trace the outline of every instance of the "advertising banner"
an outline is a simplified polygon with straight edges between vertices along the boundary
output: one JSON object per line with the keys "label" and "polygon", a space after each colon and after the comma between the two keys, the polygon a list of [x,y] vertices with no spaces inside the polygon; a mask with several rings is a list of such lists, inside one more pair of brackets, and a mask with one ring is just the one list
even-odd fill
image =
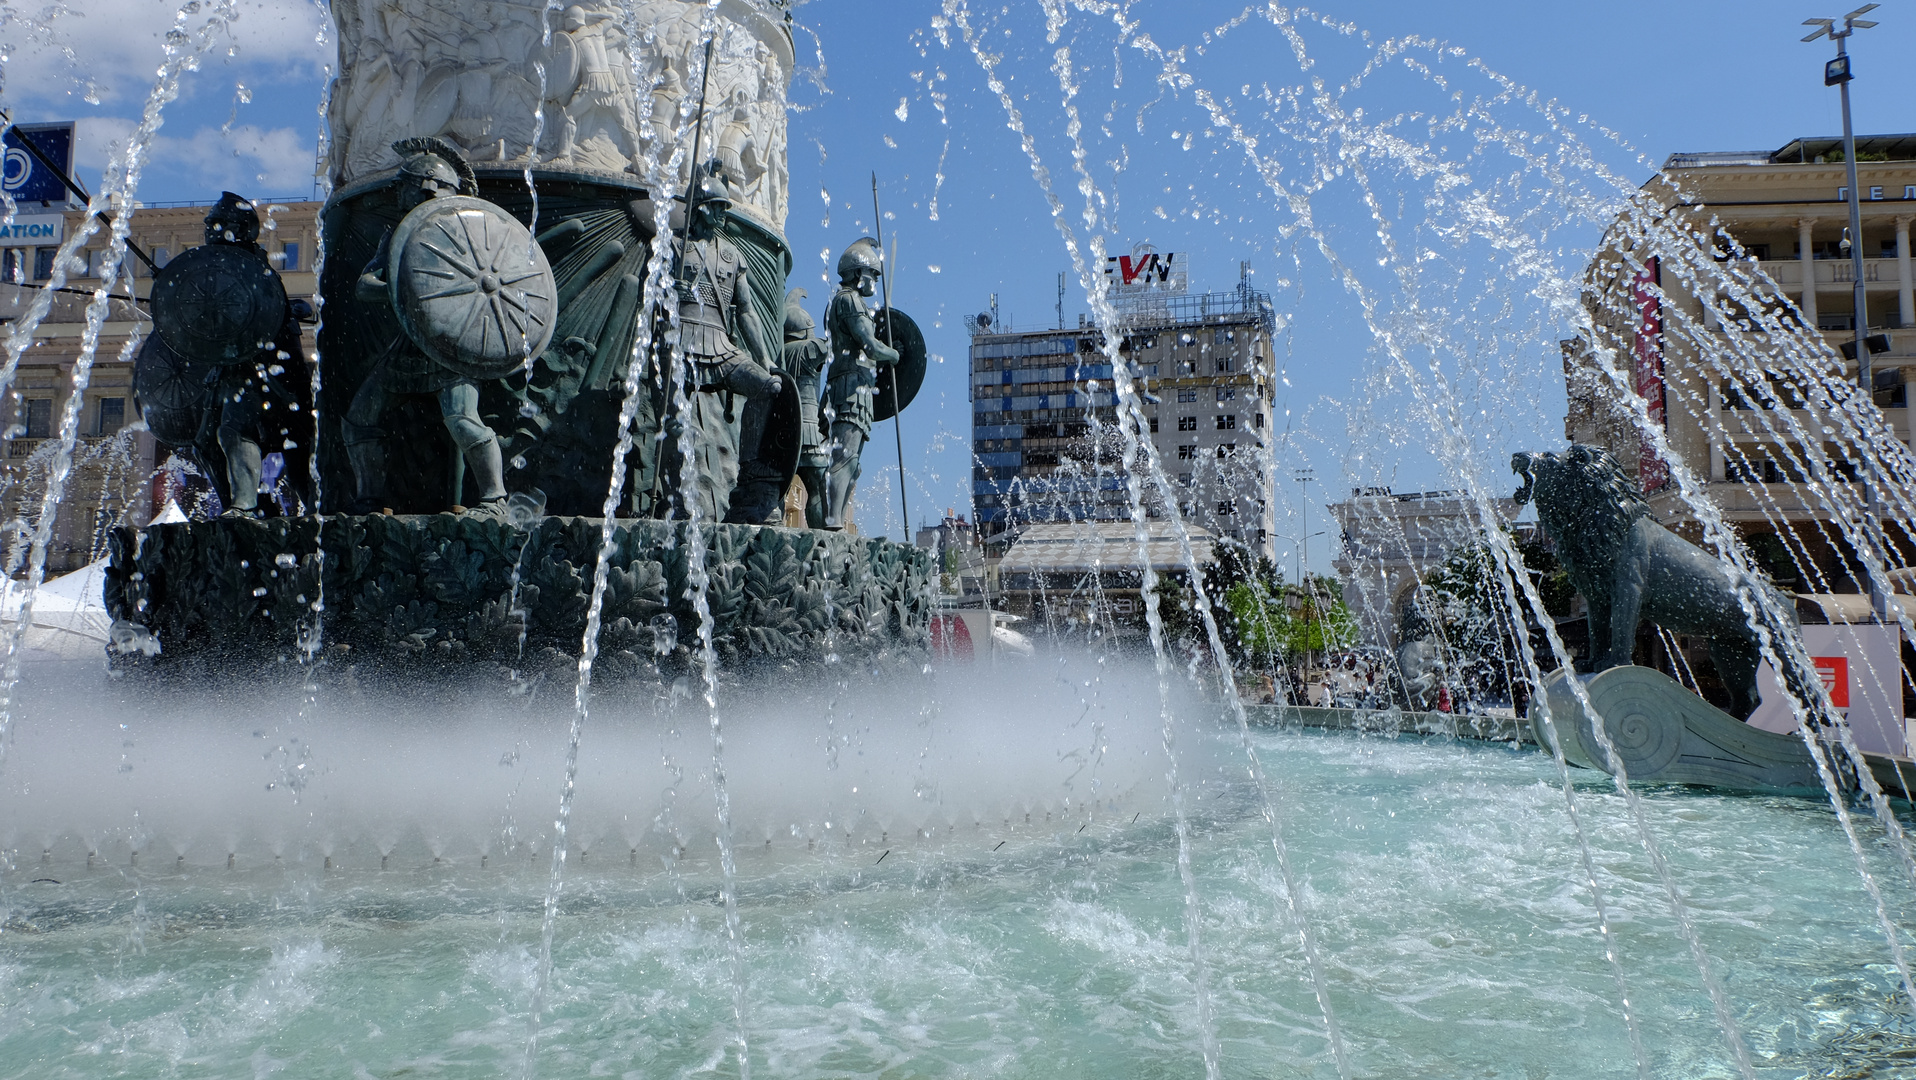
{"label": "advertising banner", "polygon": [[0,153],[3,166],[0,170],[0,188],[19,203],[36,202],[65,203],[69,193],[63,182],[23,145],[22,139],[30,139],[34,147],[70,177],[73,171],[74,137],[74,122],[48,124],[16,125],[6,130],[0,138]]}
{"label": "advertising banner", "polygon": [[[1906,754],[1900,657],[1900,627],[1869,624],[1804,625],[1800,632],[1834,708],[1846,716],[1858,748],[1869,752]],[[1762,702],[1747,722],[1764,730],[1786,733],[1796,730],[1796,719],[1773,669],[1766,663],[1759,667],[1758,679]]]}
{"label": "advertising banner", "polygon": [[[1633,298],[1639,315],[1633,346],[1636,394],[1644,399],[1650,420],[1658,428],[1666,424],[1662,325],[1659,294],[1655,287],[1660,283],[1660,262],[1652,256],[1638,275],[1633,287]],[[1668,466],[1657,453],[1649,436],[1645,433],[1640,442],[1639,480],[1641,490],[1646,493],[1661,489],[1669,480]]]}

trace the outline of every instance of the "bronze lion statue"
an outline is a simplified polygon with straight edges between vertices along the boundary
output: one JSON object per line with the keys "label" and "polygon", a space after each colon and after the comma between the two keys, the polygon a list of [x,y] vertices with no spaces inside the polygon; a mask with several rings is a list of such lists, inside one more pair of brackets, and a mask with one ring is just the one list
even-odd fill
{"label": "bronze lion statue", "polygon": [[1574,586],[1589,604],[1590,673],[1630,664],[1638,625],[1646,620],[1670,632],[1707,637],[1713,661],[1731,697],[1731,714],[1746,719],[1760,702],[1756,673],[1761,658],[1759,640],[1739,597],[1766,592],[1778,602],[1770,609],[1784,613],[1789,626],[1772,628],[1797,633],[1793,604],[1762,579],[1744,573],[1654,522],[1635,485],[1605,449],[1578,444],[1561,453],[1516,453],[1511,468],[1524,479],[1514,497],[1519,506],[1534,499],[1541,527]]}

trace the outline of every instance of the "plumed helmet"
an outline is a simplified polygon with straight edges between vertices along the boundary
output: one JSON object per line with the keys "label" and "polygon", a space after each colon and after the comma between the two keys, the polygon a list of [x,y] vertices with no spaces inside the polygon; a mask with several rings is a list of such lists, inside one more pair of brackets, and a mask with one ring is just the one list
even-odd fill
{"label": "plumed helmet", "polygon": [[804,288],[793,288],[788,293],[785,300],[784,315],[784,334],[787,339],[794,340],[810,337],[817,324],[801,304],[808,297]]}
{"label": "plumed helmet", "polygon": [[256,242],[260,229],[257,211],[251,202],[232,192],[226,190],[204,218],[208,243],[252,244]]}
{"label": "plumed helmet", "polygon": [[851,244],[842,254],[836,266],[841,282],[851,281],[862,270],[868,270],[875,274],[882,274],[882,260],[877,241],[869,237],[862,237]]}
{"label": "plumed helmet", "polygon": [[445,140],[435,137],[415,137],[394,142],[391,148],[401,156],[400,176],[428,179],[456,189],[460,195],[476,196],[478,192],[475,173],[458,150]]}

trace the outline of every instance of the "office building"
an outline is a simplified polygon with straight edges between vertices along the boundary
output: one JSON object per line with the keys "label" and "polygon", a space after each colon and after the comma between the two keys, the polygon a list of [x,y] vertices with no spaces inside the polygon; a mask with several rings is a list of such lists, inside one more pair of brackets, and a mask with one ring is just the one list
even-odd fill
{"label": "office building", "polygon": [[[1268,294],[1250,288],[1248,267],[1234,291],[1193,294],[1166,288],[1118,293],[1118,312],[1124,335],[1118,349],[1138,381],[1143,419],[1169,487],[1144,484],[1149,516],[1161,519],[1174,506],[1191,523],[1216,536],[1271,553],[1271,511],[1265,492],[1273,396],[1272,338],[1277,320]],[[1110,364],[1102,331],[1080,315],[1077,327],[1018,328],[999,324],[988,314],[968,318],[973,426],[973,519],[987,540],[1036,522],[1116,522],[1129,519],[1130,507]],[[1178,256],[1146,254],[1139,259],[1175,260]]]}

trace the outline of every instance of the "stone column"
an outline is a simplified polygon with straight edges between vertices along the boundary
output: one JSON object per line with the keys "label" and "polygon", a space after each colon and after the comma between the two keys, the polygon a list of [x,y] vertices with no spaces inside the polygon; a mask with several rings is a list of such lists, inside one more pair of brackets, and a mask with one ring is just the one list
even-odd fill
{"label": "stone column", "polygon": [[1802,277],[1802,288],[1800,307],[1809,329],[1816,330],[1818,315],[1816,292],[1816,278],[1812,239],[1812,219],[1804,218],[1798,221],[1799,239],[1799,261]]}
{"label": "stone column", "polygon": [[1900,325],[1904,328],[1916,327],[1916,285],[1912,279],[1912,260],[1910,250],[1910,229],[1912,218],[1909,214],[1895,217],[1895,231],[1898,266],[1899,289]]}

